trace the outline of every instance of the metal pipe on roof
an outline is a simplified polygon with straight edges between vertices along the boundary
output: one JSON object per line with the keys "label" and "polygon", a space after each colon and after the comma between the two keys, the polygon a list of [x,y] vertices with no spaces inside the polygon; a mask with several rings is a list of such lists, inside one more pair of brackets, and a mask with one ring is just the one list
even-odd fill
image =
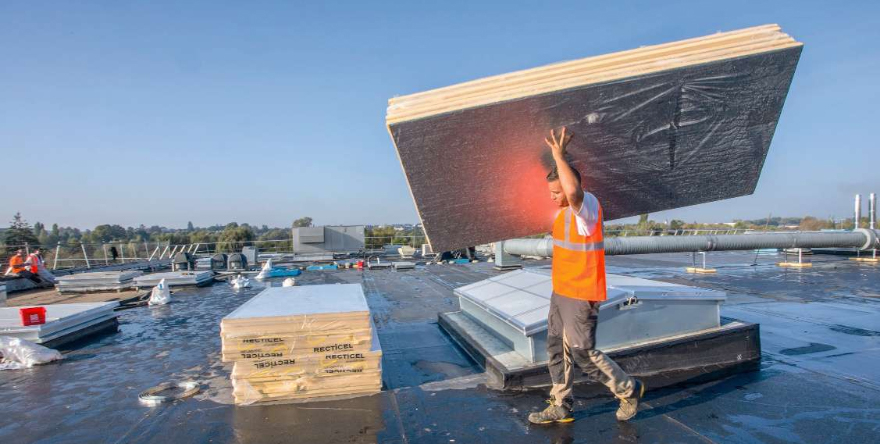
{"label": "metal pipe on roof", "polygon": [[860,224],[861,216],[861,195],[856,193],[855,197],[854,220],[854,224],[853,228],[858,230]]}
{"label": "metal pipe on roof", "polygon": [[[862,250],[880,248],[877,230],[858,229],[851,232],[806,232],[784,233],[764,233],[729,235],[658,236],[622,237],[605,238],[604,242],[606,255],[619,255],[680,252],[749,250],[771,248],[783,249],[788,248],[858,248]],[[512,239],[504,242],[504,249],[508,254],[552,257],[553,239]]]}

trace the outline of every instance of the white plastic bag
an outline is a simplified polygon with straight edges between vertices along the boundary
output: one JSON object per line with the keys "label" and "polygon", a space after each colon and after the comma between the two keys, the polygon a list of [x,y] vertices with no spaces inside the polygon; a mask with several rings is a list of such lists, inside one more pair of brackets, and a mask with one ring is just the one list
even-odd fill
{"label": "white plastic bag", "polygon": [[291,287],[295,286],[296,282],[294,278],[288,277],[290,278],[286,278],[282,283],[282,287]]}
{"label": "white plastic bag", "polygon": [[263,280],[270,277],[271,272],[273,267],[273,263],[272,258],[268,258],[261,270],[256,277],[257,280]]}
{"label": "white plastic bag", "polygon": [[149,300],[147,304],[151,306],[156,305],[163,305],[168,304],[171,300],[170,291],[165,282],[165,279],[162,279],[157,286],[152,289],[151,295]]}
{"label": "white plastic bag", "polygon": [[2,360],[0,360],[0,370],[31,368],[35,365],[42,364],[57,360],[64,359],[60,352],[23,339],[6,336],[0,336],[0,356],[2,356]]}
{"label": "white plastic bag", "polygon": [[241,289],[250,287],[250,283],[249,279],[239,274],[239,275],[234,278],[230,281],[230,285],[235,289]]}

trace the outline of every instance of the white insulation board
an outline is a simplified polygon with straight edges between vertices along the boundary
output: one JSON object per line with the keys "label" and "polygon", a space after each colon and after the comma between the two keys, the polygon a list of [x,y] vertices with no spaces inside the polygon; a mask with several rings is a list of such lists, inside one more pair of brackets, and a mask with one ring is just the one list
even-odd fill
{"label": "white insulation board", "polygon": [[361,285],[357,284],[331,284],[329,285],[312,285],[288,287],[273,287],[267,288],[224,318],[231,320],[254,318],[343,313],[350,312],[370,312]]}

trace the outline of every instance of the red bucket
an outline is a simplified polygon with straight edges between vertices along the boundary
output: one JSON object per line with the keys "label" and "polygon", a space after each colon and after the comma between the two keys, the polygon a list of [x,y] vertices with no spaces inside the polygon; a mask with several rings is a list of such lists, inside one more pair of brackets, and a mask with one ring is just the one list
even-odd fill
{"label": "red bucket", "polygon": [[46,309],[43,307],[29,307],[20,309],[20,313],[21,319],[23,326],[40,325],[45,324],[46,318]]}

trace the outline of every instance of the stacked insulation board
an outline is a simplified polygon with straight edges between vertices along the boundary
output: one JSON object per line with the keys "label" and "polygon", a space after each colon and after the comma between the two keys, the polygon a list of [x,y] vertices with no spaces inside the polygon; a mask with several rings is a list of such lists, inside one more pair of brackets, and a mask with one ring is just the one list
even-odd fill
{"label": "stacked insulation board", "polygon": [[549,231],[555,210],[549,198],[545,177],[553,163],[543,139],[564,126],[573,136],[567,150],[573,166],[582,174],[584,186],[601,200],[606,220],[659,211],[750,194],[754,191],[803,46],[775,25],[768,25],[555,64],[390,99],[385,120],[433,251],[445,251]]}
{"label": "stacked insulation board", "polygon": [[81,273],[57,277],[57,281],[56,288],[59,293],[80,293],[110,291],[119,291],[133,287],[134,283],[133,279],[144,274],[140,271],[136,270],[126,270],[122,271],[108,271]]}
{"label": "stacked insulation board", "polygon": [[310,400],[315,398],[370,394],[381,391],[381,364],[382,352],[361,286],[356,284],[267,288],[221,320],[222,358],[224,362],[235,362],[232,373],[233,393],[237,404],[249,404],[257,402]]}
{"label": "stacked insulation board", "polygon": [[46,320],[45,324],[26,326],[22,325],[20,313],[20,309],[28,307],[10,307],[0,308],[0,335],[14,337],[30,341],[50,347],[56,347],[95,333],[116,329],[118,325],[117,314],[114,310],[119,304],[115,301],[110,302],[59,304],[42,305],[46,310]]}

